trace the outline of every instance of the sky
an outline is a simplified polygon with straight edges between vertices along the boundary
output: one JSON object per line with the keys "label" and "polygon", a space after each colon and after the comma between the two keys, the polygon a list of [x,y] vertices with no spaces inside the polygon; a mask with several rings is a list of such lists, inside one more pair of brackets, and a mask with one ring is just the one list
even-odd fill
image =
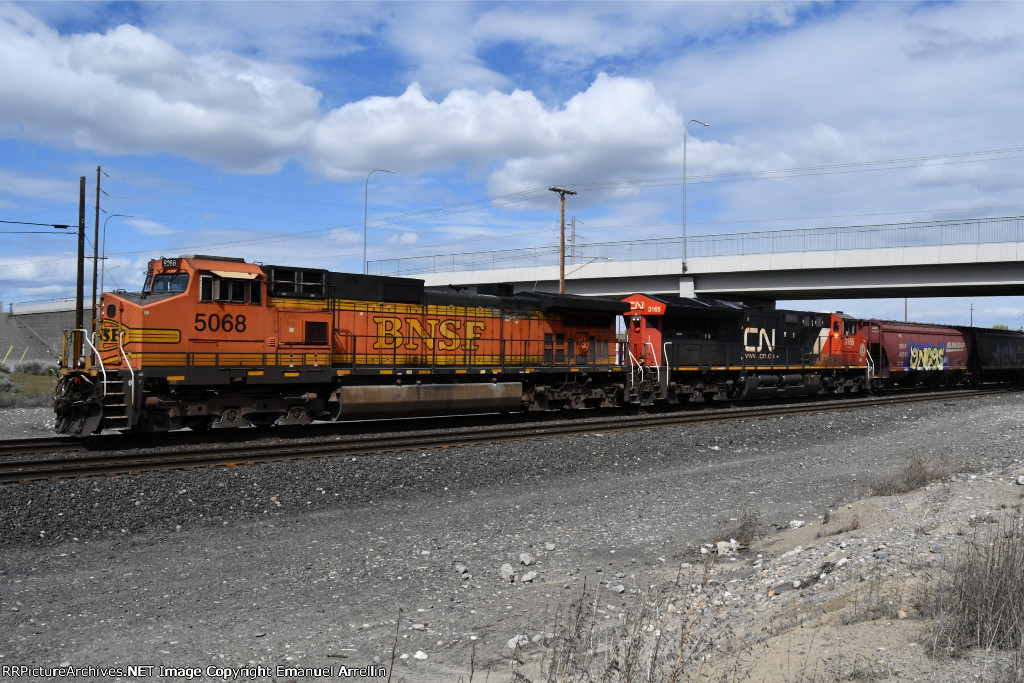
{"label": "sky", "polygon": [[[0,4],[0,222],[0,301],[8,305],[74,295],[76,238],[53,224],[78,225],[80,176],[86,178],[86,222],[92,254],[98,166],[103,288],[139,289],[148,258],[196,253],[240,257],[249,261],[362,272],[365,222],[370,273],[387,259],[531,247],[557,248],[559,208],[553,185],[577,190],[566,205],[581,244],[680,235],[685,148],[688,235],[1024,215],[1024,134],[1024,3],[1012,2],[509,2],[17,2]],[[909,300],[906,307],[913,321],[1021,327],[1024,303],[1017,297]],[[879,301],[783,302],[779,305],[903,320],[904,299]]]}

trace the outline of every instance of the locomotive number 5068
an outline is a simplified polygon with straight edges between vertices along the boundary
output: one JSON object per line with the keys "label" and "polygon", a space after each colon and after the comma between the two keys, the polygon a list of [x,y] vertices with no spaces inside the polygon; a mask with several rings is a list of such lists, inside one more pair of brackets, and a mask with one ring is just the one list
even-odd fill
{"label": "locomotive number 5068", "polygon": [[220,315],[216,313],[209,314],[197,313],[195,317],[194,329],[200,332],[208,330],[214,332],[219,331],[244,333],[246,329],[246,316],[241,314],[236,316],[229,314]]}

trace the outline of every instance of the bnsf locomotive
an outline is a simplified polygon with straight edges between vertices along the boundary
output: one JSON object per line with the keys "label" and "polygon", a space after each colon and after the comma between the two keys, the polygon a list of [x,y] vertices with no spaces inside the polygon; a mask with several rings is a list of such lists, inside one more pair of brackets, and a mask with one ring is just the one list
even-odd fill
{"label": "bnsf locomotive", "polygon": [[921,343],[892,336],[912,333],[878,321],[859,321],[838,314],[754,309],[725,302],[637,294],[622,300],[512,291],[503,285],[478,286],[476,291],[425,288],[420,280],[339,273],[318,269],[250,264],[239,259],[203,256],[151,260],[143,291],[103,293],[94,331],[78,330],[66,334],[55,398],[56,430],[82,436],[108,429],[147,432],[189,427],[193,429],[304,424],[312,421],[433,414],[606,407],[858,391],[906,382],[958,383],[969,379],[971,363],[987,379],[1022,373],[1024,335],[1002,332],[974,344],[974,328],[954,329],[939,354],[935,330]]}

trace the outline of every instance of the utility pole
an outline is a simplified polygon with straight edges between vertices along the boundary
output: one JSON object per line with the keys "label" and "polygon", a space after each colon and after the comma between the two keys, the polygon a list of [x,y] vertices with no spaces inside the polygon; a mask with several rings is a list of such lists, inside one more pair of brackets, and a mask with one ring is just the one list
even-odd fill
{"label": "utility pole", "polygon": [[548,189],[560,195],[561,218],[560,239],[560,257],[559,261],[560,267],[560,277],[559,275],[560,284],[559,293],[564,295],[565,289],[565,195],[577,195],[576,191],[567,189],[560,186],[557,187],[553,186]]}
{"label": "utility pole", "polygon": [[86,176],[81,176],[80,181],[80,195],[79,218],[77,273],[76,296],[75,327],[73,334],[73,359],[75,368],[82,354],[82,339],[84,324],[83,320],[84,316],[83,308],[84,288],[85,231],[85,210]]}
{"label": "utility pole", "polygon": [[95,207],[94,248],[93,262],[94,262],[92,282],[92,312],[91,329],[95,334],[96,328],[97,293],[99,246],[99,225],[100,203],[100,187],[101,167],[97,166],[96,200]]}

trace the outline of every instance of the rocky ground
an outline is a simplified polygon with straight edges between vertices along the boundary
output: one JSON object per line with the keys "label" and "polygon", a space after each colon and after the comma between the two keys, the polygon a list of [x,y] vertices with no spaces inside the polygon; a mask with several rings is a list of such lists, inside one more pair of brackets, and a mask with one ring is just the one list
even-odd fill
{"label": "rocky ground", "polygon": [[[347,680],[472,681],[547,680],[553,661],[567,680],[648,661],[657,646],[655,680],[720,680],[785,681],[889,680],[1013,680],[1001,653],[974,652],[965,658],[933,658],[928,603],[948,569],[987,531],[1010,523],[1022,500],[1024,396],[1014,394],[730,424],[522,441],[516,444],[282,464],[0,487],[0,672],[4,666],[176,667],[163,680],[213,679],[243,668],[236,680],[304,680],[363,671]],[[897,479],[914,456],[942,470],[946,479],[900,496],[868,497],[868,487]],[[44,410],[0,410],[0,437],[42,435],[50,421]],[[749,543],[733,539],[756,518],[757,536]],[[93,668],[94,680],[138,680]]]}

